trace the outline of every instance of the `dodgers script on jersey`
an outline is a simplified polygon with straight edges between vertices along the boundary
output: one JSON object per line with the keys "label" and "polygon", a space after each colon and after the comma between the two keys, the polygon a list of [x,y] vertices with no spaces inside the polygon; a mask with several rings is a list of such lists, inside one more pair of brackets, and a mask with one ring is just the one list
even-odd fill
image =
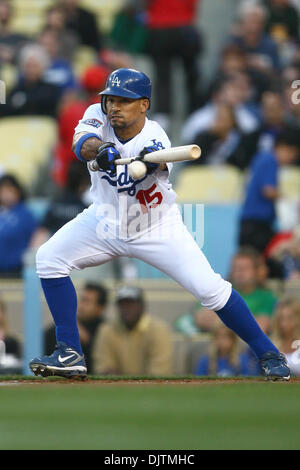
{"label": "dodgers script on jersey", "polygon": [[[169,174],[173,164],[168,164],[166,170],[156,170],[152,175],[146,175],[140,179],[135,180],[128,174],[128,165],[117,165],[117,173],[101,170],[94,172],[90,171],[92,184],[91,189],[92,198],[95,205],[99,206],[98,215],[102,210],[102,215],[105,220],[107,231],[113,232],[117,231],[124,235],[126,228],[131,221],[138,218],[141,226],[136,234],[144,232],[143,227],[159,223],[159,219],[156,214],[160,216],[169,211],[176,199],[176,195],[169,180]],[[146,118],[144,127],[138,135],[126,142],[121,142],[116,135],[106,116],[102,111],[100,104],[94,104],[88,108],[75,130],[75,134],[83,132],[91,132],[99,136],[102,141],[114,143],[122,158],[138,156],[146,146],[156,146],[157,150],[170,148],[171,144],[168,137],[159,124]],[[147,225],[144,224],[147,218]]]}

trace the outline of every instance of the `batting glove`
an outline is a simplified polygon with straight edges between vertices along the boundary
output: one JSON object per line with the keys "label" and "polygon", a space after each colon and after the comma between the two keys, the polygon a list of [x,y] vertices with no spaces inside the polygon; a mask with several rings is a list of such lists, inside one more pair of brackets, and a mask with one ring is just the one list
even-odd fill
{"label": "batting glove", "polygon": [[[149,147],[144,147],[144,148],[140,153],[141,161],[145,155],[156,151],[158,150],[156,146],[147,146]],[[156,163],[144,162],[147,168],[147,173],[148,175],[153,173],[159,166],[160,165]]]}
{"label": "batting glove", "polygon": [[110,171],[113,173],[117,172],[116,171],[116,167],[115,162],[116,160],[121,158],[120,154],[116,148],[115,150],[115,144],[108,142],[99,146],[98,150],[97,151],[96,160],[98,164],[99,168],[105,171]]}

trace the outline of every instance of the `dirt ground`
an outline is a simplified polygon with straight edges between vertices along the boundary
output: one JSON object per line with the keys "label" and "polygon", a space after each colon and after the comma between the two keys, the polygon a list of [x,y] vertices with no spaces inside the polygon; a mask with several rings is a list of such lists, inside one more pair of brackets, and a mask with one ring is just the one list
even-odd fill
{"label": "dirt ground", "polygon": [[[197,386],[221,384],[221,385],[241,383],[266,383],[265,379],[261,378],[256,378],[218,379],[166,379],[168,380],[160,379],[143,379],[139,380],[121,379],[120,380],[104,379],[99,380],[95,379],[78,380],[60,379],[50,378],[52,379],[44,379],[39,379],[27,380],[21,379],[0,381],[0,386],[39,385],[47,386],[56,385],[61,385],[65,386],[72,385],[81,385],[97,386],[99,387],[109,385],[119,386],[128,385],[140,386],[143,385],[190,385]],[[275,383],[285,384],[290,383],[300,383],[300,377],[293,378],[288,382],[279,381]]]}

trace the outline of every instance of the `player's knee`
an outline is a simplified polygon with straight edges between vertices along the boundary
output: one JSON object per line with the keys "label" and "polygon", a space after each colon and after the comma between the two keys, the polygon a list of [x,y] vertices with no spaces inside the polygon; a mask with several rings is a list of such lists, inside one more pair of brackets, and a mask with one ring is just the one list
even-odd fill
{"label": "player's knee", "polygon": [[47,257],[47,243],[43,243],[45,244],[41,245],[37,251],[36,256],[36,262],[37,268]]}
{"label": "player's knee", "polygon": [[200,300],[203,306],[211,310],[216,311],[224,307],[228,300],[231,294],[232,288],[231,284],[227,281],[221,278],[216,283],[216,284],[207,289],[203,292],[201,292],[201,296]]}
{"label": "player's knee", "polygon": [[36,256],[36,269],[37,273],[40,278],[47,278],[65,276],[69,275],[70,271],[63,261],[56,256],[55,251],[51,245],[48,241],[41,246],[38,250]]}
{"label": "player's knee", "polygon": [[38,276],[42,278],[49,274],[50,256],[49,250],[48,248],[48,244],[47,242],[42,245],[41,245],[36,254],[36,267]]}

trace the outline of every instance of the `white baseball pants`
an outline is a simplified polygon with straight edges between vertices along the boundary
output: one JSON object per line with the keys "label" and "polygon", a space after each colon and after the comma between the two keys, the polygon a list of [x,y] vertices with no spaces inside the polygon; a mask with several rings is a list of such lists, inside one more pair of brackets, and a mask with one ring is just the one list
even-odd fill
{"label": "white baseball pants", "polygon": [[48,241],[39,248],[36,259],[37,267],[37,272],[40,278],[56,278],[69,276],[72,269],[82,269],[103,264],[119,256],[125,256],[139,259],[157,268],[176,281],[195,296],[206,307],[213,310],[218,310],[224,307],[231,294],[232,286],[218,274],[214,272],[205,256],[183,223],[179,210],[170,210],[170,216],[165,216],[161,225],[150,228],[147,234],[134,239],[126,240],[100,235],[106,233],[102,222],[96,217],[97,207],[93,204],[54,234]]}

